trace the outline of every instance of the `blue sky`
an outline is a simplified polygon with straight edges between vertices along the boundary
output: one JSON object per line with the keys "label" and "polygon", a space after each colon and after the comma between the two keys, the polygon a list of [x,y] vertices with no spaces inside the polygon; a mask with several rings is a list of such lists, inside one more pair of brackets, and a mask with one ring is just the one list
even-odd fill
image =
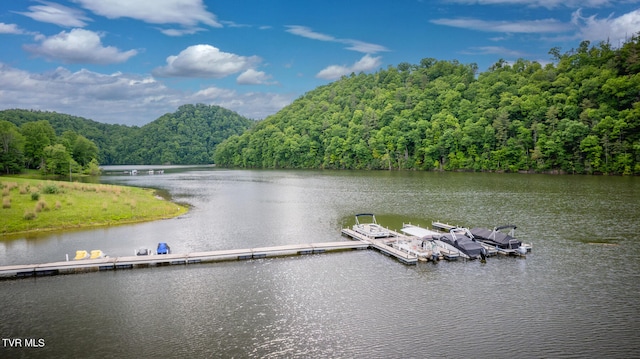
{"label": "blue sky", "polygon": [[640,30],[640,0],[286,0],[32,0],[0,1],[0,109],[21,108],[61,112],[108,123],[143,125],[187,103],[202,103],[223,106],[250,118],[261,119],[274,113],[305,93],[353,72],[369,73],[405,62],[417,64],[423,57],[474,63],[483,71],[500,59],[511,61],[522,58],[547,64],[552,60],[548,50],[559,46],[563,53],[577,47],[581,41],[609,41],[615,48]]}

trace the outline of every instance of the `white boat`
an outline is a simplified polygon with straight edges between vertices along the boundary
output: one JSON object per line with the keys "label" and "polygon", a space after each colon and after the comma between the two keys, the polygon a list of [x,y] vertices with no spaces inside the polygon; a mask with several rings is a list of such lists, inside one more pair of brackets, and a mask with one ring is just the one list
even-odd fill
{"label": "white boat", "polygon": [[408,237],[400,236],[396,237],[396,241],[391,244],[394,248],[415,256],[421,260],[428,261],[426,260],[438,261],[441,256],[440,248],[436,244],[431,241],[425,241],[416,237]]}
{"label": "white boat", "polygon": [[[356,224],[353,226],[353,230],[357,232],[370,238],[381,238],[390,237],[391,235],[389,230],[379,225],[376,220],[375,215],[371,213],[362,213],[355,215],[355,220]],[[371,223],[360,223],[359,218],[361,217],[371,217]]]}
{"label": "white boat", "polygon": [[426,238],[430,239],[439,237],[442,233],[435,231],[431,230],[421,227],[415,225],[407,224],[403,224],[402,232],[409,235],[421,238]]}
{"label": "white boat", "polygon": [[404,224],[401,230],[405,234],[417,237],[424,241],[427,241],[432,243],[439,248],[441,255],[446,259],[450,260],[454,260],[460,257],[464,258],[468,258],[468,256],[455,247],[447,243],[440,241],[439,238],[442,234],[442,233],[417,226],[409,224]]}

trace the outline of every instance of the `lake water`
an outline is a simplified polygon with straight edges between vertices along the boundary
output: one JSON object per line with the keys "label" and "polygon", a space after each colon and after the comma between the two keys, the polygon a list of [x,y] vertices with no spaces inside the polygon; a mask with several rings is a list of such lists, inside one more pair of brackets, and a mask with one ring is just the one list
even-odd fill
{"label": "lake water", "polygon": [[112,256],[132,255],[137,247],[155,248],[156,242],[167,241],[176,253],[344,240],[339,229],[352,226],[354,213],[374,212],[380,224],[398,230],[406,221],[428,227],[433,220],[470,226],[518,225],[518,237],[534,246],[527,258],[490,257],[485,264],[475,261],[424,263],[409,267],[371,250],[181,266],[160,267],[0,281],[0,335],[5,339],[42,339],[43,348],[7,348],[8,341],[3,340],[0,357],[195,357],[278,358],[283,357],[340,358],[472,358],[640,357],[640,178],[467,173],[243,170],[168,168],[163,175],[103,175],[101,182],[159,188],[193,208],[181,218],[134,225],[35,236],[0,242],[0,265],[58,261],[80,249],[100,249]]}

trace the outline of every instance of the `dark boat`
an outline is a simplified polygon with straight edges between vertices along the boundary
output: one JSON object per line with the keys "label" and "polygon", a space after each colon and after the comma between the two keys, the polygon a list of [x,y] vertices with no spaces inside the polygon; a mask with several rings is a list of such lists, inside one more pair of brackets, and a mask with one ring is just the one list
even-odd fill
{"label": "dark boat", "polygon": [[472,233],[467,228],[455,228],[450,230],[450,233],[440,236],[438,240],[453,246],[470,259],[479,259],[486,260],[486,250],[474,237]]}
{"label": "dark boat", "polygon": [[[492,230],[484,228],[474,228],[470,230],[473,236],[484,243],[494,246],[500,249],[517,251],[522,246],[522,242],[514,238],[514,232],[517,227],[514,225],[504,225],[502,226],[496,227]],[[509,230],[508,234],[500,230],[510,229]]]}
{"label": "dark boat", "polygon": [[157,252],[158,255],[165,254],[170,254],[170,248],[167,243],[161,242],[162,243],[158,243]]}

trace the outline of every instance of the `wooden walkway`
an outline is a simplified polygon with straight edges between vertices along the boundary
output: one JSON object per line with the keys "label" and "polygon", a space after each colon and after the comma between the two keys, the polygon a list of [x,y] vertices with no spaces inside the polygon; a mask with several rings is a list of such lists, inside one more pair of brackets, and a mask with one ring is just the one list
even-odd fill
{"label": "wooden walkway", "polygon": [[[408,253],[392,247],[387,242],[390,240],[395,240],[395,237],[377,238],[368,237],[353,230],[344,228],[346,229],[342,229],[341,233],[346,236],[357,241],[369,243],[371,247],[378,250],[385,255],[393,257],[405,264],[413,265],[417,263],[418,259],[416,255]],[[390,231],[391,234],[398,237],[400,234],[396,232]]]}
{"label": "wooden walkway", "polygon": [[419,259],[416,255],[392,247],[391,243],[403,234],[390,231],[391,236],[383,238],[371,238],[349,229],[343,229],[341,234],[353,240],[346,241],[289,245],[230,250],[223,250],[182,254],[113,257],[55,262],[38,264],[0,266],[0,278],[21,278],[100,271],[172,265],[186,265],[200,263],[256,259],[270,257],[290,256],[349,250],[367,249],[372,248],[405,264],[415,265]]}
{"label": "wooden walkway", "polygon": [[99,271],[169,265],[202,263],[211,262],[254,259],[270,257],[301,255],[347,250],[368,249],[372,244],[362,241],[342,241],[336,242],[316,243],[232,250],[226,250],[180,254],[114,257],[36,264],[0,266],[0,277],[7,278],[18,278]]}

